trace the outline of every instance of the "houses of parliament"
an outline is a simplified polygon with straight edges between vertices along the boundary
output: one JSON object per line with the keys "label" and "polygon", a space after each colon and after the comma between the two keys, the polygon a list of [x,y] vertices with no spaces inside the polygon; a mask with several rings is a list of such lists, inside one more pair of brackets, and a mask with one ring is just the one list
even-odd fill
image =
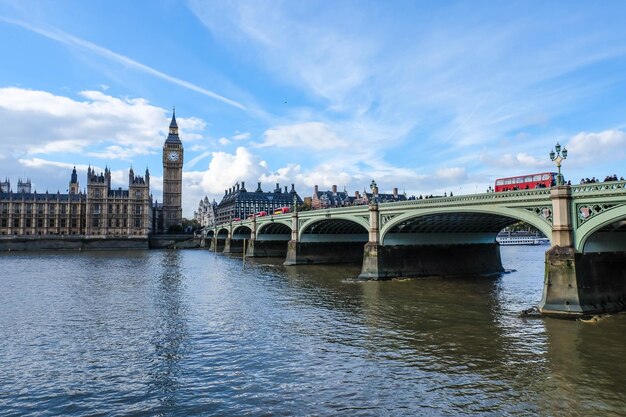
{"label": "houses of parliament", "polygon": [[81,191],[76,168],[69,174],[69,185],[67,193],[32,192],[31,180],[18,180],[16,189],[13,189],[9,180],[0,181],[0,238],[70,236],[90,238],[126,237],[133,238],[145,238],[152,233],[161,233],[173,230],[182,225],[182,186],[183,146],[179,136],[177,122],[173,113],[168,135],[163,146],[162,158],[163,164],[163,201],[159,203],[153,200],[150,190],[150,174],[147,168],[143,176],[135,174],[132,168],[128,171],[128,189],[111,188],[111,171],[106,167],[103,173],[89,167],[87,171],[86,189]]}

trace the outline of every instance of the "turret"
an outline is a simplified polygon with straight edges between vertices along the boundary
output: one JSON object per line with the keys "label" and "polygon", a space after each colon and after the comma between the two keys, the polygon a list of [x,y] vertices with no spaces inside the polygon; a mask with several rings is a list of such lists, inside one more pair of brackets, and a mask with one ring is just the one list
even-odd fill
{"label": "turret", "polygon": [[175,115],[175,108],[173,111],[171,122],[169,126],[169,132],[168,136],[166,140],[166,144],[169,143],[183,144],[180,140],[179,135],[178,128]]}
{"label": "turret", "polygon": [[29,179],[24,180],[23,182],[21,178],[19,180],[18,178],[17,192],[20,193],[31,193],[31,180]]}
{"label": "turret", "polygon": [[10,193],[10,182],[8,178],[7,179],[6,177],[4,182],[0,182],[0,192]]}
{"label": "turret", "polygon": [[105,169],[104,181],[106,184],[108,189],[110,190],[111,186],[111,172],[108,168],[108,166],[106,166]]}
{"label": "turret", "polygon": [[78,181],[77,172],[75,166],[74,166],[72,171],[70,180],[69,185],[69,192],[70,194],[74,194],[78,193],[79,189],[79,185]]}

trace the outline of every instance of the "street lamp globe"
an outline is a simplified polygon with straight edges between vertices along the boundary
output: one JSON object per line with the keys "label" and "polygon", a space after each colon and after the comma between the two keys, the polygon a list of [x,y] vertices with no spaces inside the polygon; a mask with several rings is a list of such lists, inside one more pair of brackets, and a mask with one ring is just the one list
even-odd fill
{"label": "street lamp globe", "polygon": [[555,146],[554,150],[551,150],[549,155],[551,160],[556,164],[558,172],[556,180],[556,186],[560,186],[564,185],[564,178],[561,172],[561,162],[567,158],[567,149],[563,147],[557,142],[556,146]]}

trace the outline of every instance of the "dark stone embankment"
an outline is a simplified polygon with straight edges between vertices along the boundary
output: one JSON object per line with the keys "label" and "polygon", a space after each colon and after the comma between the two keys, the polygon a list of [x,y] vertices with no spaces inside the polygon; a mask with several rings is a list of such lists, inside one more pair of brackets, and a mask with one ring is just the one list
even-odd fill
{"label": "dark stone embankment", "polygon": [[26,251],[49,250],[135,250],[158,249],[183,249],[196,248],[200,247],[201,239],[192,235],[156,235],[148,237],[109,237],[87,238],[83,236],[48,236],[44,237],[36,236],[18,236],[4,237],[0,238],[0,251]]}

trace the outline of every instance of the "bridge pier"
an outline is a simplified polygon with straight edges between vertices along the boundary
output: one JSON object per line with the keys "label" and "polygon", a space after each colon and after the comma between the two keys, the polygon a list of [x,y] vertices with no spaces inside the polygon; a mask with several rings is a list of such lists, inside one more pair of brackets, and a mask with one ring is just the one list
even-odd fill
{"label": "bridge pier", "polygon": [[503,272],[498,244],[428,245],[404,245],[384,246],[370,242],[365,245],[362,270],[359,278],[364,279],[383,280],[398,277],[451,276],[465,276],[490,275]]}
{"label": "bridge pier", "polygon": [[319,264],[361,263],[363,255],[363,242],[301,242],[290,240],[287,246],[287,253],[284,265]]}
{"label": "bridge pier", "polygon": [[214,252],[222,252],[224,248],[225,244],[225,239],[219,239],[215,237],[211,239],[211,243],[210,250]]}
{"label": "bridge pier", "polygon": [[286,257],[288,242],[279,240],[266,240],[250,239],[247,244],[246,257]]}
{"label": "bridge pier", "polygon": [[223,253],[228,254],[236,254],[243,253],[243,242],[245,242],[241,239],[234,239],[230,237],[225,239]]}
{"label": "bridge pier", "polygon": [[626,309],[626,252],[592,253],[579,253],[572,247],[565,247],[555,246],[546,252],[545,262],[546,266],[543,295],[539,307],[542,314],[565,317],[574,317],[584,315],[614,312]]}
{"label": "bridge pier", "polygon": [[564,317],[573,317],[585,315],[620,311],[626,309],[626,252],[609,252],[581,253],[575,249],[571,206],[572,202],[571,189],[567,186],[560,186],[550,190],[554,214],[552,238],[553,247],[546,252],[545,261],[544,289],[539,308],[542,314]]}

